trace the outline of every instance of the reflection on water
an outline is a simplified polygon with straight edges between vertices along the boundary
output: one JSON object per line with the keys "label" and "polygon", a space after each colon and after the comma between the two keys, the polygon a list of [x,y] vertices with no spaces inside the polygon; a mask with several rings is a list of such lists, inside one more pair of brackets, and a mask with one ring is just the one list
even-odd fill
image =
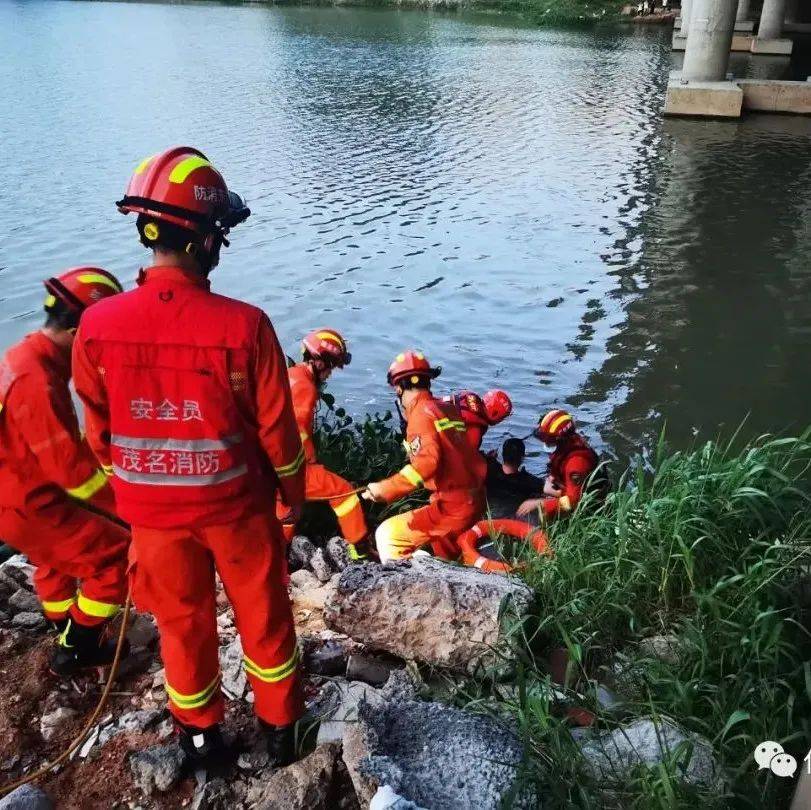
{"label": "reflection on water", "polygon": [[677,440],[749,417],[754,431],[807,422],[808,349],[811,344],[808,189],[811,121],[760,116],[735,123],[664,122],[660,115],[667,74],[673,66],[667,31],[604,33],[540,31],[493,18],[376,10],[86,3],[0,4],[0,103],[0,140],[5,174],[0,252],[0,341],[5,345],[38,323],[42,278],[74,262],[98,262],[131,281],[144,256],[131,222],[112,207],[137,160],[172,143],[192,143],[207,152],[254,209],[213,278],[215,288],[260,304],[271,314],[286,350],[313,325],[330,324],[349,333],[355,362],[332,386],[353,412],[389,407],[383,376],[391,356],[405,345],[423,346],[443,367],[446,386],[505,387],[514,395],[518,412],[501,433],[526,434],[539,408],[567,402],[576,407],[594,438],[623,452],[666,421]]}

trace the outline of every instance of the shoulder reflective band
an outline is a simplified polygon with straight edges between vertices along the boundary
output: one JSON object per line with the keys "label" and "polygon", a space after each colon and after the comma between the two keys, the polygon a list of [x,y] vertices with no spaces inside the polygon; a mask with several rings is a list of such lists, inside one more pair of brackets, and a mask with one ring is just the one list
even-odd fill
{"label": "shoulder reflective band", "polygon": [[87,597],[79,590],[77,604],[77,608],[87,615],[97,618],[110,618],[116,615],[120,609],[119,605],[92,600]]}
{"label": "shoulder reflective band", "polygon": [[294,461],[289,464],[276,468],[276,473],[279,478],[294,476],[299,470],[304,462],[304,452],[303,447],[300,447],[299,451]]}
{"label": "shoulder reflective band", "polygon": [[194,694],[189,695],[185,695],[177,691],[166,682],[165,687],[169,699],[177,706],[182,709],[190,709],[199,708],[206,705],[216,693],[220,683],[220,676],[219,672],[212,682],[202,690]]}
{"label": "shoulder reflective band", "polygon": [[571,502],[569,496],[561,496],[558,501],[559,505],[559,510],[567,512],[572,510]]}
{"label": "shoulder reflective band", "polygon": [[411,484],[418,487],[424,484],[423,478],[412,465],[408,464],[400,470],[400,474],[404,476]]}
{"label": "shoulder reflective band", "polygon": [[95,471],[92,476],[83,483],[74,488],[70,488],[65,490],[68,495],[76,499],[84,501],[88,500],[101,490],[107,483],[107,476],[103,470],[101,469]]}
{"label": "shoulder reflective band", "polygon": [[360,501],[357,495],[353,494],[332,508],[337,517],[344,517],[350,513],[354,509],[360,506]]}
{"label": "shoulder reflective band", "polygon": [[453,429],[464,432],[466,429],[465,422],[458,420],[452,420],[446,417],[438,420],[435,420],[434,425],[438,433],[446,430]]}
{"label": "shoulder reflective band", "polygon": [[200,156],[192,156],[183,160],[174,167],[169,176],[169,182],[177,184],[183,183],[194,170],[203,167],[210,167],[211,163],[206,159]]}
{"label": "shoulder reflective band", "polygon": [[266,683],[274,683],[282,680],[288,677],[294,673],[298,662],[299,652],[297,646],[288,660],[276,667],[262,668],[248,657],[244,655],[244,667],[247,673]]}

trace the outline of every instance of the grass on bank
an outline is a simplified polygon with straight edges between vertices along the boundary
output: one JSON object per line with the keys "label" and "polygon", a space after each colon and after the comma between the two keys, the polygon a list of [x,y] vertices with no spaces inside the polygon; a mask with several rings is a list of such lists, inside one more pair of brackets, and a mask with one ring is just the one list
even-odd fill
{"label": "grass on bank", "polygon": [[[599,510],[584,510],[550,528],[554,558],[528,558],[522,575],[537,595],[532,618],[522,629],[515,681],[506,684],[466,683],[457,690],[459,700],[485,706],[512,717],[521,730],[528,754],[527,776],[549,807],[671,808],[676,807],[787,808],[794,781],[758,771],[751,754],[763,740],[778,740],[802,767],[811,736],[811,640],[808,609],[811,605],[811,514],[809,492],[811,433],[797,438],[760,438],[747,444],[710,442],[688,451],[672,452],[661,440],[649,465],[628,469]],[[611,785],[596,782],[585,770],[570,728],[552,694],[546,664],[552,651],[566,648],[571,664],[566,692],[577,705],[591,707],[597,714],[596,730],[610,730],[639,717],[662,716],[709,740],[722,771],[722,781],[711,789],[686,787],[679,777],[692,752],[681,749],[658,769],[644,769]],[[330,410],[319,440],[323,461],[353,481],[375,480],[398,469],[404,458],[392,414],[377,415],[357,424],[341,411]],[[643,653],[639,641],[662,633],[676,638],[677,655],[667,662]],[[623,699],[615,709],[601,709],[594,698],[596,681],[609,684]]]}
{"label": "grass on bank", "polygon": [[[811,581],[811,519],[808,491],[811,444],[807,435],[794,439],[760,438],[737,452],[712,441],[689,452],[670,452],[661,441],[650,473],[639,467],[627,472],[604,506],[590,515],[586,510],[552,529],[553,560],[532,559],[523,576],[537,594],[535,614],[520,645],[519,690],[502,700],[502,708],[517,718],[535,767],[528,771],[548,806],[640,808],[705,807],[786,808],[794,782],[758,770],[751,753],[763,740],[778,740],[802,767],[811,736],[811,639],[802,585]],[[584,769],[569,728],[552,703],[543,660],[554,648],[567,648],[571,693],[593,693],[596,680],[612,682],[624,700],[615,710],[597,710],[597,728],[605,731],[642,716],[670,717],[685,730],[700,734],[711,743],[724,779],[709,790],[687,788],[679,778],[691,751],[676,751],[670,763],[654,770],[644,768],[612,785],[595,782]],[[639,640],[661,633],[675,636],[677,654],[668,662],[641,653]]]}

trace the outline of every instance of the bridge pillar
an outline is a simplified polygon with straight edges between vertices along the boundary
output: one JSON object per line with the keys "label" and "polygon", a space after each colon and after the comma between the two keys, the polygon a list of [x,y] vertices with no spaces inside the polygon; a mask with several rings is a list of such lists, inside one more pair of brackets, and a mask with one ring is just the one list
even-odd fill
{"label": "bridge pillar", "polygon": [[749,18],[750,8],[750,0],[738,0],[738,4],[734,28],[735,32],[751,33],[754,28],[754,21]]}
{"label": "bridge pillar", "polygon": [[753,39],[751,47],[752,54],[790,55],[793,44],[791,40],[782,38],[783,26],[786,14],[786,0],[764,0],[757,36]]}
{"label": "bridge pillar", "polygon": [[682,72],[672,74],[668,85],[664,113],[668,115],[731,118],[740,118],[743,94],[738,84],[726,80],[726,75],[737,8],[737,0],[693,0]]}

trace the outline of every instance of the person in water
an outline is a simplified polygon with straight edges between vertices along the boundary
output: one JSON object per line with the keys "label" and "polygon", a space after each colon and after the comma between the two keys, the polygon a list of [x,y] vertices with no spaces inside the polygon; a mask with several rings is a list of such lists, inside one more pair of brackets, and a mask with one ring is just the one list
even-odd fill
{"label": "person in water", "polygon": [[501,460],[491,456],[487,457],[488,468],[486,482],[486,488],[489,511],[492,516],[498,518],[514,516],[521,503],[541,491],[544,483],[542,479],[528,472],[522,465],[526,452],[525,442],[518,438],[508,438],[503,444],[501,451]]}

